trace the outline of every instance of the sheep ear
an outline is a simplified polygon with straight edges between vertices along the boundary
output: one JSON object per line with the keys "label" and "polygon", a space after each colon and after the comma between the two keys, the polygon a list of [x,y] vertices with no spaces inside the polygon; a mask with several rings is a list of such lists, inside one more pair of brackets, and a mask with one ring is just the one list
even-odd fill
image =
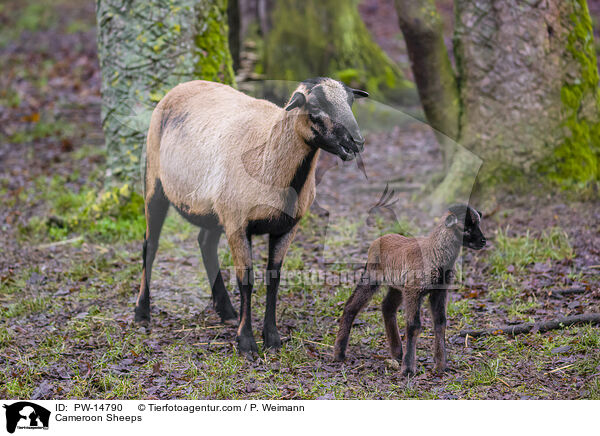
{"label": "sheep ear", "polygon": [[357,89],[351,89],[355,97],[358,98],[369,97],[369,93],[365,91]]}
{"label": "sheep ear", "polygon": [[306,102],[306,98],[303,93],[297,92],[296,91],[292,97],[289,103],[285,108],[286,111],[290,111],[295,108],[303,106]]}
{"label": "sheep ear", "polygon": [[445,222],[445,226],[449,228],[454,226],[458,223],[458,219],[456,215],[453,214],[449,214],[446,218]]}

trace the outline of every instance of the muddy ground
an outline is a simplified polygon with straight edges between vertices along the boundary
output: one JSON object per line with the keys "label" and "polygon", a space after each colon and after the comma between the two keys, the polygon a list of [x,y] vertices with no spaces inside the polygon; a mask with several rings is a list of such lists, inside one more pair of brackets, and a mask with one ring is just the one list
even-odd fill
{"label": "muddy ground", "polygon": [[[418,374],[409,380],[388,364],[378,295],[355,323],[345,364],[333,363],[331,352],[339,316],[353,286],[342,277],[360,268],[371,240],[387,231],[422,235],[434,224],[434,217],[423,205],[424,189],[441,167],[441,154],[429,128],[406,114],[378,106],[378,112],[391,123],[364,122],[367,140],[363,172],[356,162],[340,165],[333,157],[322,155],[317,203],[305,219],[283,268],[289,274],[279,293],[278,318],[284,346],[278,354],[262,354],[253,361],[238,356],[234,346],[235,326],[220,324],[209,303],[207,283],[196,242],[197,231],[172,213],[167,220],[154,270],[152,325],[148,331],[131,323],[140,274],[144,220],[122,208],[91,221],[85,211],[90,197],[102,184],[105,160],[100,123],[100,74],[96,57],[93,2],[8,1],[0,10],[0,293],[0,398],[114,398],[307,399],[355,398],[600,399],[600,328],[586,325],[509,337],[501,335],[465,340],[459,330],[547,320],[569,315],[600,311],[600,203],[596,200],[583,201],[560,195],[498,196],[484,212],[484,230],[490,243],[482,252],[464,251],[459,267],[459,281],[448,307],[449,370],[443,375],[433,374],[431,326],[428,309],[424,308],[424,329],[418,347]],[[254,299],[255,336],[259,339],[266,290],[259,284]],[[236,307],[240,300],[229,273],[231,260],[224,240],[220,249],[226,279]],[[394,189],[397,200],[391,210],[373,209],[387,183]],[[265,268],[265,238],[257,238],[254,252],[256,272]],[[378,15],[377,9],[360,8],[377,39],[393,27],[373,27],[367,13]],[[402,62],[402,47],[384,46],[397,61]],[[328,276],[315,279],[308,273],[317,271]],[[578,291],[563,296],[556,292],[567,289]]]}

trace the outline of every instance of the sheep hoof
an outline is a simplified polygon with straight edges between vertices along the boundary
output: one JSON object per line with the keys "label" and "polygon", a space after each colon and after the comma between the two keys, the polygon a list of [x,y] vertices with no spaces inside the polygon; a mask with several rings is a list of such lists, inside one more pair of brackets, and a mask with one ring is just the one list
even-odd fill
{"label": "sheep hoof", "polygon": [[258,354],[258,348],[253,336],[236,336],[236,340],[239,353],[245,355],[250,355],[254,353]]}
{"label": "sheep hoof", "polygon": [[438,365],[435,365],[434,370],[435,373],[442,374],[447,370],[447,368],[446,364],[442,364]]}
{"label": "sheep hoof", "polygon": [[134,322],[137,324],[142,324],[140,325],[146,326],[150,324],[151,317],[149,311],[144,310],[140,309],[142,308],[136,307],[135,312]]}
{"label": "sheep hoof", "polygon": [[403,367],[401,371],[401,373],[402,375],[407,377],[414,376],[416,372],[416,368]]}
{"label": "sheep hoof", "polygon": [[263,332],[263,346],[265,350],[274,351],[281,349],[282,344],[279,333],[276,329],[265,329]]}

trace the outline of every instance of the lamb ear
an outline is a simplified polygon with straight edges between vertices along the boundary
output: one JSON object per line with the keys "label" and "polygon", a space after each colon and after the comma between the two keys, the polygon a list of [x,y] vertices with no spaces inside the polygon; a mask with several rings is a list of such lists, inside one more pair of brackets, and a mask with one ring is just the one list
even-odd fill
{"label": "lamb ear", "polygon": [[292,97],[289,103],[285,108],[286,111],[290,111],[295,108],[303,106],[306,102],[306,98],[303,93],[297,92],[296,91]]}
{"label": "lamb ear", "polygon": [[368,97],[369,95],[369,93],[365,91],[357,89],[351,89],[355,97],[358,98]]}
{"label": "lamb ear", "polygon": [[445,222],[445,226],[449,228],[454,226],[458,223],[458,219],[456,215],[452,214],[450,214],[446,217]]}

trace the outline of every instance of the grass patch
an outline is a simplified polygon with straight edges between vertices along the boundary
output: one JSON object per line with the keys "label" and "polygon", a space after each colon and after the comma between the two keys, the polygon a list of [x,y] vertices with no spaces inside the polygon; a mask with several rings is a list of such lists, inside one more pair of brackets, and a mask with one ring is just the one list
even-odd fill
{"label": "grass patch", "polygon": [[494,303],[498,303],[509,300],[513,300],[517,298],[521,292],[521,290],[515,286],[512,286],[505,283],[502,283],[499,289],[492,290],[488,293],[490,297]]}
{"label": "grass patch", "polygon": [[478,367],[473,369],[470,374],[469,378],[467,379],[467,383],[471,385],[489,385],[493,384],[498,380],[500,365],[500,359],[492,359],[488,361],[483,361]]}
{"label": "grass patch", "polygon": [[[5,140],[10,143],[19,144],[28,143],[42,139],[51,137],[55,140],[61,141],[59,140],[72,136],[74,132],[74,125],[58,120],[51,120],[47,121],[40,121],[23,124],[22,129],[6,137]],[[17,102],[13,99],[9,103],[13,104]]]}
{"label": "grass patch", "polygon": [[392,220],[378,214],[379,215],[375,215],[374,222],[375,227],[378,231],[380,236],[381,235],[387,234],[391,233],[398,234],[409,237],[412,237],[418,234],[418,229],[413,222],[409,220],[402,217]]}
{"label": "grass patch", "polygon": [[64,189],[69,184],[67,180],[59,176],[54,176],[49,180],[41,179],[37,181],[36,191],[29,193],[44,201],[48,210],[47,216],[43,217],[36,216],[31,218],[26,226],[20,228],[21,236],[27,239],[37,239],[41,236],[52,241],[56,241],[80,235],[87,239],[105,242],[113,242],[135,240],[142,240],[145,231],[144,202],[140,195],[131,191],[128,185],[117,187],[99,194],[96,188],[90,187],[85,187],[78,190]]}
{"label": "grass patch", "polygon": [[500,274],[506,271],[512,265],[516,271],[522,272],[529,264],[553,260],[573,259],[574,253],[566,233],[561,229],[555,228],[545,231],[538,237],[532,236],[528,231],[525,235],[517,236],[509,236],[507,228],[498,230],[495,243],[495,248],[491,253],[490,258],[490,262],[492,273],[496,274]]}
{"label": "grass patch", "polygon": [[8,306],[0,308],[0,312],[4,318],[16,318],[46,311],[51,305],[52,298],[48,297],[44,296],[45,297],[26,298],[16,303],[9,304]]}

